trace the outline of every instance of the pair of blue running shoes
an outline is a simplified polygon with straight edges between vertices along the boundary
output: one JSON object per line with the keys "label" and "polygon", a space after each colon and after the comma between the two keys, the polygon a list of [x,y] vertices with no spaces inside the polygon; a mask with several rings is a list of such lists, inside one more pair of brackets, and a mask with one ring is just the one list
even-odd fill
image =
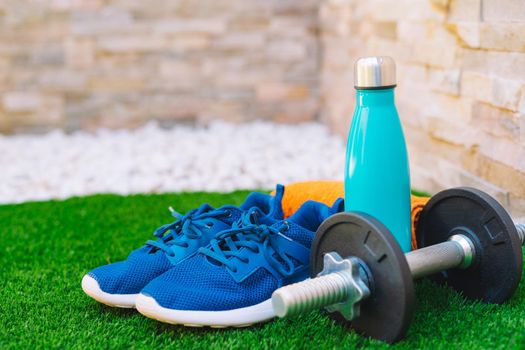
{"label": "pair of blue running shoes", "polygon": [[126,260],[98,267],[84,276],[82,282],[83,291],[96,300],[110,306],[136,309],[145,316],[164,322],[189,326],[239,327],[269,320],[275,317],[271,303],[271,295],[277,288],[308,278],[310,249],[317,228],[328,217],[343,210],[343,200],[339,199],[330,207],[316,201],[307,201],[291,216],[285,220],[283,216],[282,201],[285,188],[278,184],[274,196],[252,192],[239,207],[228,205],[216,208],[206,204],[183,215],[171,210],[176,220],[157,229],[154,234],[156,238],[130,254]]}

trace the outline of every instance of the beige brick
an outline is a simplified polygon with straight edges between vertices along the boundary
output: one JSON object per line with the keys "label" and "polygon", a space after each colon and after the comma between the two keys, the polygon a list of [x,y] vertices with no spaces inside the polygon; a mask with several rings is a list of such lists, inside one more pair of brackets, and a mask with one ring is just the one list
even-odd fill
{"label": "beige brick", "polygon": [[52,94],[45,94],[37,92],[14,91],[3,94],[2,101],[3,108],[6,113],[11,113],[12,124],[19,125],[57,125],[62,121],[64,102],[62,97]]}
{"label": "beige brick", "polygon": [[[511,143],[508,145],[503,145],[499,142],[496,142],[492,155],[496,156],[496,159],[475,150],[464,154],[460,164],[465,170],[470,171],[497,186],[503,188],[510,193],[521,198],[525,198],[525,188],[524,183],[525,175],[525,171],[520,171],[511,165],[506,164],[498,158],[497,151],[505,151],[512,150],[508,155],[519,157],[519,152]],[[484,149],[490,149],[490,145],[488,142]],[[491,143],[497,140],[490,140]]]}
{"label": "beige brick", "polygon": [[102,0],[50,0],[50,8],[62,11],[75,10],[88,10],[92,11],[96,10],[100,10],[104,4]]}
{"label": "beige brick", "polygon": [[525,2],[518,0],[483,0],[482,12],[483,20],[489,22],[495,21],[508,22],[521,22],[525,21]]}
{"label": "beige brick", "polygon": [[[253,11],[268,13],[266,9],[272,9],[264,3],[259,2],[256,4],[249,2],[239,0],[217,1],[202,1],[198,2],[194,1],[175,1],[177,2],[163,0],[160,6],[161,10],[160,14],[155,15],[158,17],[166,16],[166,13],[176,13],[170,17],[185,19],[212,19],[220,15],[228,18],[233,12],[241,11],[250,5],[251,5]],[[129,0],[122,0],[125,4],[129,3]],[[170,12],[166,12],[166,8],[173,10]]]}
{"label": "beige brick", "polygon": [[322,64],[323,71],[334,71],[340,72],[350,70],[351,63],[354,58],[350,57],[350,53],[348,47],[344,43],[340,43],[340,40],[326,40],[323,44],[326,50],[323,56],[321,64]]}
{"label": "beige brick", "polygon": [[0,133],[2,133],[7,134],[12,132],[12,129],[10,120],[7,114],[2,110],[0,110]]}
{"label": "beige brick", "polygon": [[252,31],[265,32],[271,22],[271,20],[269,16],[263,13],[258,13],[254,11],[249,15],[244,14],[240,14],[228,20],[228,31]]}
{"label": "beige brick", "polygon": [[[430,171],[432,171],[432,162],[437,159],[443,159],[450,163],[455,164],[459,164],[465,149],[462,145],[456,145],[436,139],[420,128],[409,127],[405,129],[405,137],[406,137],[410,160],[411,164],[418,164],[425,167]],[[429,157],[430,154],[437,156],[434,157]]]}
{"label": "beige brick", "polygon": [[465,49],[462,53],[461,67],[468,70],[486,74],[495,75],[502,79],[521,80],[525,80],[525,53],[504,52],[472,50]]}
{"label": "beige brick", "polygon": [[[267,76],[260,72],[254,71],[248,71],[250,72],[243,71],[241,75],[237,69],[224,69],[223,73],[214,75],[210,73],[207,75],[212,75],[213,83],[222,88],[252,88],[262,81],[262,79],[267,79]],[[205,67],[203,70],[206,71]]]}
{"label": "beige brick", "polygon": [[41,91],[48,92],[53,92],[63,94],[64,92],[69,93],[84,93],[87,86],[86,81],[87,81],[85,73],[64,69],[54,70],[47,70],[41,73],[36,80]]}
{"label": "beige brick", "polygon": [[80,11],[72,16],[71,21],[71,34],[75,35],[86,36],[108,35],[108,33],[112,35],[127,33],[137,31],[138,26],[133,20],[131,13],[113,8],[110,7],[104,11]]}
{"label": "beige brick", "polygon": [[204,19],[188,19],[177,18],[170,20],[158,21],[153,26],[154,33],[159,34],[167,34],[190,33],[206,33],[216,35],[222,34],[226,32],[227,26],[226,21],[220,18],[214,19],[210,18]]}
{"label": "beige brick", "polygon": [[248,32],[244,33],[234,33],[226,35],[221,38],[214,41],[213,44],[214,47],[224,50],[240,50],[245,52],[247,50],[261,50],[261,52],[264,47],[265,41],[265,32]]}
{"label": "beige brick", "polygon": [[140,90],[145,87],[145,82],[144,78],[137,77],[115,76],[96,76],[88,79],[87,85],[90,90],[98,92],[130,92]]}
{"label": "beige brick", "polygon": [[499,137],[504,137],[513,140],[517,140],[519,137],[519,123],[518,114],[505,109],[498,108],[484,103],[477,102],[473,106],[473,118],[472,122],[476,129],[480,130],[492,135]]}
{"label": "beige brick", "polygon": [[2,102],[4,110],[8,112],[29,112],[37,110],[41,107],[42,103],[42,95],[36,92],[13,91],[3,94],[2,98]]}
{"label": "beige brick", "polygon": [[522,83],[518,81],[500,78],[474,72],[465,71],[462,75],[461,86],[461,91],[464,96],[472,97],[477,100],[485,102],[494,106],[513,111],[517,111],[522,89]]}
{"label": "beige brick", "polygon": [[266,54],[269,60],[291,62],[303,60],[306,57],[307,53],[306,47],[301,43],[295,41],[283,40],[278,41],[274,41],[268,44],[266,48]]}
{"label": "beige brick", "polygon": [[476,188],[488,193],[501,203],[507,203],[507,198],[508,192],[504,189],[493,184],[479,176],[462,168],[461,166],[455,163],[451,163],[443,159],[439,159],[428,166],[430,170],[426,173],[430,179],[433,188],[432,192],[434,193],[453,187],[466,186]]}
{"label": "beige brick", "polygon": [[[509,212],[511,216],[515,221],[520,222],[525,222],[525,199],[522,197],[517,196],[512,193],[509,193],[509,202],[508,206],[505,207]],[[521,180],[521,182],[525,181],[525,174]]]}
{"label": "beige brick", "polygon": [[492,95],[492,80],[489,76],[475,72],[467,71],[463,71],[461,75],[461,94],[481,101],[490,102]]}
{"label": "beige brick", "polygon": [[448,20],[456,22],[456,21],[477,22],[481,22],[481,14],[482,0],[451,0],[449,5],[449,9]]}
{"label": "beige brick", "polygon": [[[423,189],[434,193],[443,189],[455,186],[470,186],[482,189],[495,197],[500,202],[505,205],[508,199],[508,193],[514,191],[518,193],[523,193],[525,189],[519,188],[520,177],[519,172],[501,163],[495,162],[477,152],[476,148],[465,148],[460,145],[456,146],[425,136],[414,136],[420,134],[416,132],[407,134],[411,167],[411,181],[414,188]],[[429,158],[429,154],[436,155]]]}
{"label": "beige brick", "polygon": [[480,25],[480,46],[485,49],[525,52],[525,23],[484,23]]}
{"label": "beige brick", "polygon": [[[402,41],[398,41],[390,40],[378,37],[370,37],[367,43],[366,51],[360,51],[358,55],[356,55],[356,59],[361,56],[378,56],[387,54],[393,58],[397,62],[414,62],[415,52],[416,51],[413,45]],[[358,41],[358,45],[362,45],[362,43]],[[350,65],[353,65],[353,61],[350,61]],[[346,65],[349,64],[347,60]]]}
{"label": "beige brick", "polygon": [[64,45],[65,56],[66,64],[71,67],[76,69],[81,68],[87,68],[93,66],[94,62],[94,45],[93,40],[89,39],[81,39],[83,38],[75,39],[69,38],[65,40]]}
{"label": "beige brick", "polygon": [[107,36],[97,40],[96,44],[98,50],[111,53],[140,52],[154,51],[164,49],[168,49],[168,42],[165,37],[147,35],[149,36],[134,35],[136,36]]}
{"label": "beige brick", "polygon": [[520,95],[520,99],[518,103],[518,111],[523,114],[525,114],[525,86],[523,86]]}
{"label": "beige brick", "polygon": [[214,101],[207,106],[203,112],[199,113],[198,118],[198,122],[205,122],[217,119],[224,120],[230,122],[241,122],[245,120],[246,116],[243,110],[243,107],[241,103],[233,101],[219,101],[221,102]]}
{"label": "beige brick", "polygon": [[430,1],[399,0],[394,4],[389,0],[368,0],[367,3],[370,8],[370,14],[372,19],[380,21],[394,21],[403,19],[408,20],[420,21],[429,20],[441,20],[445,17],[445,12],[436,11]]}
{"label": "beige brick", "polygon": [[467,125],[470,121],[472,117],[472,100],[468,98],[462,98],[452,95],[422,90],[418,87],[398,88],[398,100],[410,105],[412,109],[419,112],[417,117],[422,117],[422,122],[428,122],[427,118],[438,119],[444,121],[445,123],[449,121],[456,124]]}
{"label": "beige brick", "polygon": [[329,0],[325,1],[322,1],[320,5],[319,16],[320,28],[322,32],[328,35],[343,36],[348,36],[350,32],[352,9],[352,0],[346,0],[340,1]]}
{"label": "beige brick", "polygon": [[0,58],[0,91],[4,91],[10,89],[10,85],[13,83],[10,80],[11,72],[12,72],[10,59],[5,57],[1,57],[3,58]]}
{"label": "beige brick", "polygon": [[[507,203],[507,191],[497,186],[470,172],[466,171],[459,165],[440,158],[434,159],[430,159],[424,153],[411,163],[411,181],[413,187],[434,193],[447,189],[451,187],[466,186],[474,187],[482,190],[488,193],[494,197],[499,201],[503,203]],[[422,160],[426,158],[426,162]]]}
{"label": "beige brick", "polygon": [[309,94],[308,87],[304,85],[290,85],[279,83],[265,83],[257,86],[256,89],[256,96],[258,100],[264,101],[287,100],[302,100],[306,98]]}
{"label": "beige brick", "polygon": [[422,102],[418,99],[419,102],[415,102],[408,96],[400,90],[396,98],[396,105],[403,127],[407,130],[406,133],[414,131],[411,130],[417,130],[421,131],[424,127],[424,114],[422,114],[420,106]]}
{"label": "beige brick", "polygon": [[402,62],[396,62],[396,71],[397,77],[399,81],[405,81],[411,85],[426,82],[427,78],[427,70],[424,66],[411,64],[406,64]]}
{"label": "beige brick", "polygon": [[525,149],[525,113],[521,112],[519,114],[520,133],[520,142],[523,149]]}
{"label": "beige brick", "polygon": [[424,41],[431,39],[431,23],[427,22],[420,22],[401,20],[393,23],[397,23],[397,31],[399,40],[407,42]]}
{"label": "beige brick", "polygon": [[397,35],[397,22],[375,22],[374,25],[374,34],[380,37],[388,39],[396,39]]}
{"label": "beige brick", "polygon": [[200,75],[201,70],[198,64],[192,62],[184,61],[165,61],[160,63],[159,68],[159,77],[162,79],[167,79],[188,80],[197,79]]}
{"label": "beige brick", "polygon": [[445,119],[441,117],[428,117],[424,119],[425,124],[424,128],[435,139],[446,142],[467,147],[473,147],[479,143],[478,135],[477,131],[469,126],[469,125],[457,120],[450,118]]}
{"label": "beige brick", "polygon": [[461,75],[459,69],[444,70],[440,69],[434,69],[430,68],[428,73],[430,86],[433,91],[441,92],[457,96],[459,95],[460,83],[460,79]]}
{"label": "beige brick", "polygon": [[200,33],[190,33],[184,34],[171,36],[166,39],[167,43],[166,48],[171,51],[171,50],[179,52],[185,52],[197,50],[202,50],[210,48],[211,44],[211,39],[209,35]]}
{"label": "beige brick", "polygon": [[419,43],[414,46],[413,56],[412,61],[428,65],[433,67],[444,68],[454,68],[458,62],[458,49],[454,47],[450,47],[445,49],[437,43],[429,43]]}
{"label": "beige brick", "polygon": [[277,122],[288,123],[295,123],[300,122],[311,121],[315,119],[317,111],[316,103],[313,100],[308,102],[292,102],[284,104],[285,105],[272,115],[272,120]]}
{"label": "beige brick", "polygon": [[292,17],[288,16],[284,17],[273,16],[271,19],[267,29],[265,32],[272,37],[276,36],[283,37],[287,37],[302,38],[309,37],[311,32],[317,28],[311,25],[305,25],[301,18]]}
{"label": "beige brick", "polygon": [[193,119],[198,115],[204,111],[210,102],[208,98],[193,96],[181,96],[166,95],[162,96],[152,96],[149,100],[148,107],[153,106],[153,112],[161,117],[163,113],[165,118],[173,119],[174,118],[178,119],[183,118]]}
{"label": "beige brick", "polygon": [[472,48],[480,48],[480,24],[476,22],[457,22],[455,23],[447,23],[446,27],[447,27],[449,31],[455,35],[459,42],[461,46]]}
{"label": "beige brick", "polygon": [[517,111],[523,85],[523,82],[514,80],[507,79],[503,79],[496,77],[493,80],[491,104],[500,107],[513,111]]}
{"label": "beige brick", "polygon": [[429,0],[432,6],[438,10],[441,11],[445,12],[448,11],[450,4],[451,0]]}

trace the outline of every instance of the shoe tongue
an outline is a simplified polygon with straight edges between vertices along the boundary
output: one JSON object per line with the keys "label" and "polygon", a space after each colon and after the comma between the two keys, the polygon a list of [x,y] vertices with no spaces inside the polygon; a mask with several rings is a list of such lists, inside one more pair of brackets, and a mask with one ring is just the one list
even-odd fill
{"label": "shoe tongue", "polygon": [[284,215],[282,208],[282,201],[284,193],[284,186],[280,185],[277,185],[274,195],[267,194],[255,192],[250,193],[246,198],[244,202],[240,205],[240,209],[244,211],[251,209],[253,207],[259,208],[264,216],[272,217],[276,220],[282,220]]}
{"label": "shoe tongue", "polygon": [[[289,238],[300,243],[309,248],[311,245],[313,239],[318,228],[324,220],[342,208],[342,201],[339,200],[335,202],[333,207],[329,207],[319,202],[311,201],[306,202],[290,217],[286,220],[290,228],[282,233]],[[274,227],[278,227],[279,224],[275,224]]]}

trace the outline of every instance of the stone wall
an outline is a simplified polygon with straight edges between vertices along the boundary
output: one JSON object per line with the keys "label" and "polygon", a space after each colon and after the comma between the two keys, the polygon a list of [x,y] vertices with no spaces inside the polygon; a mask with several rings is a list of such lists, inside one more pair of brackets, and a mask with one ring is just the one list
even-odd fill
{"label": "stone wall", "polygon": [[395,58],[398,65],[397,105],[404,124],[411,160],[412,182],[414,187],[434,192],[451,186],[468,185],[481,188],[493,194],[517,216],[525,216],[525,2],[521,0],[324,0],[320,8],[320,25],[323,53],[320,96],[322,103],[322,119],[344,134],[348,128],[354,105],[353,76],[353,63],[360,55],[389,55]]}
{"label": "stone wall", "polygon": [[320,118],[345,138],[354,106],[353,63],[358,57],[368,55],[391,55],[398,64],[397,102],[410,150],[413,187],[433,192],[450,186],[469,185],[482,188],[493,194],[517,216],[525,215],[525,2],[521,0],[206,0],[50,0],[0,1],[0,132],[35,131],[58,127],[69,129],[108,127],[132,127],[150,119],[164,121],[205,121],[215,118],[237,121],[264,119],[285,122],[296,122]]}
{"label": "stone wall", "polygon": [[132,127],[150,119],[165,121],[190,121],[220,118],[232,121],[243,121],[257,118],[291,122],[315,119],[318,108],[318,39],[317,26],[318,2],[311,0],[294,1],[290,0],[152,0],[33,0],[23,1],[0,1],[0,131],[7,132],[47,130],[56,127],[70,129],[104,127]]}

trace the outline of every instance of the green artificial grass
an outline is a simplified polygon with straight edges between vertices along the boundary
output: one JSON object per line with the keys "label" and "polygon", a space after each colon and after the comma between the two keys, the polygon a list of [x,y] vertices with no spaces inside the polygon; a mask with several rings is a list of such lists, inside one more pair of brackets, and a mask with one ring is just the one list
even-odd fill
{"label": "green artificial grass", "polygon": [[100,265],[124,259],[130,251],[142,245],[151,235],[153,229],[171,219],[166,207],[171,206],[182,212],[206,202],[216,205],[228,203],[239,204],[248,192],[239,191],[230,194],[198,193],[129,196],[101,195],[57,201],[0,206],[0,349],[33,349],[66,348],[85,349],[102,348],[106,349],[153,348],[184,349],[269,348],[292,349],[317,348],[380,348],[407,349],[419,348],[436,349],[494,349],[525,348],[525,283],[521,285],[515,296],[506,305],[486,305],[466,300],[452,290],[423,281],[417,283],[417,304],[415,316],[406,339],[393,346],[358,336],[317,311],[292,319],[280,319],[263,325],[241,329],[198,329],[167,325],[145,318],[133,310],[114,309],[97,303],[82,292],[80,285],[81,278],[89,270]]}

